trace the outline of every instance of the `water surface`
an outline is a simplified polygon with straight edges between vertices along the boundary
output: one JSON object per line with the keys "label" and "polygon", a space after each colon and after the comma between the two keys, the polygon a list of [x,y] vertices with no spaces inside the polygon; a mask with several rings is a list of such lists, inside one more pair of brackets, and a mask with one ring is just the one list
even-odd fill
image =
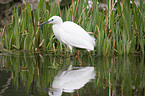
{"label": "water surface", "polygon": [[29,95],[38,96],[75,96],[112,96],[116,95],[123,96],[144,96],[145,94],[144,90],[145,86],[145,63],[143,56],[125,56],[103,57],[87,54],[86,55],[74,56],[73,61],[69,56],[65,56],[50,54],[26,54],[1,54],[0,57],[0,96],[31,96]]}

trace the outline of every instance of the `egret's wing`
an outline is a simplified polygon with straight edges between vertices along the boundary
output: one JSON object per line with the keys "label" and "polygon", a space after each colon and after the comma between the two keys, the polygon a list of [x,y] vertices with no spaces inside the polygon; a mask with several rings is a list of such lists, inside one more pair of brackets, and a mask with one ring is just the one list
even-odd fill
{"label": "egret's wing", "polygon": [[61,26],[64,31],[71,35],[77,36],[81,38],[85,39],[90,42],[92,42],[93,45],[95,45],[95,38],[89,35],[82,27],[75,23],[70,21],[67,21],[63,23],[62,26]]}
{"label": "egret's wing", "polygon": [[64,22],[61,27],[62,30],[61,31],[62,35],[61,33],[61,40],[65,43],[69,45],[81,48],[84,48],[92,50],[94,49],[95,41],[95,39],[88,34],[85,30],[78,25],[72,22],[68,21],[66,22]]}
{"label": "egret's wing", "polygon": [[61,39],[65,44],[69,45],[80,48],[85,48],[86,49],[93,50],[94,49],[92,45],[86,40],[80,37],[73,35],[66,33],[68,32],[62,31],[61,30],[62,35],[61,33]]}

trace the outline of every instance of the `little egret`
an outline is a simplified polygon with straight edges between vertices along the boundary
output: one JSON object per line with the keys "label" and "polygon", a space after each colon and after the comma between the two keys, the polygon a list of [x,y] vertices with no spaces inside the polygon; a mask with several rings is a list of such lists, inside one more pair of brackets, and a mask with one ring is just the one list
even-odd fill
{"label": "little egret", "polygon": [[72,47],[82,48],[83,49],[87,49],[89,51],[94,50],[95,42],[95,38],[91,36],[81,27],[77,24],[73,22],[69,21],[67,21],[63,22],[61,18],[62,17],[56,16],[51,17],[48,21],[47,21],[38,25],[39,26],[43,25],[44,24],[53,24],[52,28],[54,33],[54,34],[61,44],[62,43],[63,43],[67,45],[70,49],[70,50],[72,54]]}
{"label": "little egret", "polygon": [[61,96],[63,92],[73,93],[74,91],[79,89],[85,86],[85,84],[87,84],[91,79],[95,79],[96,73],[94,69],[94,67],[83,67],[77,68],[77,69],[72,67],[72,65],[70,65],[68,69],[69,70],[62,71],[64,70],[59,70],[58,74],[55,77],[52,83],[52,87],[49,92],[49,95],[52,96]]}

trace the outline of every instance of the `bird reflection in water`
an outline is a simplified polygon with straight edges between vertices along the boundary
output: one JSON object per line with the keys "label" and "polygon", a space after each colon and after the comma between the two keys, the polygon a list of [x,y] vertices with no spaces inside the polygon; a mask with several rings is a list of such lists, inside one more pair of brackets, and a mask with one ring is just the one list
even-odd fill
{"label": "bird reflection in water", "polygon": [[68,69],[69,70],[64,71],[60,70],[57,75],[56,75],[52,84],[52,88],[49,90],[48,94],[51,96],[61,96],[63,92],[66,92],[71,93],[78,89],[79,89],[85,86],[85,84],[91,80],[91,79],[95,79],[95,74],[96,76],[94,69],[94,67],[81,67],[75,68],[71,66],[73,65],[70,65]]}

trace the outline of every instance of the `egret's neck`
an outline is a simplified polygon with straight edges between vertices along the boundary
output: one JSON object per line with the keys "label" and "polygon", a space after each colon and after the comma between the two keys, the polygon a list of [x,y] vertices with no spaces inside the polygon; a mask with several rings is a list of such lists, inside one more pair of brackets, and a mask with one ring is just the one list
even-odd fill
{"label": "egret's neck", "polygon": [[59,41],[62,42],[60,35],[62,31],[61,28],[61,24],[53,24],[52,28],[54,33],[54,34]]}

